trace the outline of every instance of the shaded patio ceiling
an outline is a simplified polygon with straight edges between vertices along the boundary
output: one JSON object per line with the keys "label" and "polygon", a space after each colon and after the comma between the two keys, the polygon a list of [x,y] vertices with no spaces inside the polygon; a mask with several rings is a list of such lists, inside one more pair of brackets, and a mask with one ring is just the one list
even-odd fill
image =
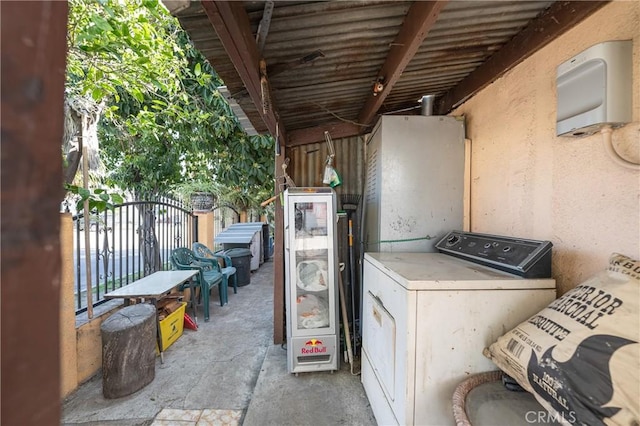
{"label": "shaded patio ceiling", "polygon": [[420,99],[426,95],[434,95],[434,114],[446,114],[506,72],[607,3],[603,1],[333,1],[325,2],[268,1],[217,1],[163,0],[165,4],[226,84],[229,96],[237,103],[258,133],[271,133],[286,147],[323,141],[326,129],[334,139],[369,133],[379,114],[395,113],[416,114],[420,112]]}

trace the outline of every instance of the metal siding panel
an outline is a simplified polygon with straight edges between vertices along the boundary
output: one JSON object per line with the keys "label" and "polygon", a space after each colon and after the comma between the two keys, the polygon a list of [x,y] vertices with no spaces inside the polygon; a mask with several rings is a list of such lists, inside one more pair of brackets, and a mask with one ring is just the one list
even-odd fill
{"label": "metal siding panel", "polygon": [[[362,189],[363,181],[364,149],[363,137],[350,137],[352,138],[337,139],[333,140],[335,153],[334,162],[334,167],[338,172],[342,180],[342,184],[334,189],[338,195],[343,194],[360,194]],[[288,148],[287,153],[290,159],[290,164],[287,170],[297,186],[326,186],[322,182],[328,150],[327,143],[323,142]]]}

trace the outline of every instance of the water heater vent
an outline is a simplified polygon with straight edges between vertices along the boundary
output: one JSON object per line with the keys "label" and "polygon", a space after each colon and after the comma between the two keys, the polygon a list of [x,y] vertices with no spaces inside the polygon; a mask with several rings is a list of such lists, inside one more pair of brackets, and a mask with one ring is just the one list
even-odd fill
{"label": "water heater vent", "polygon": [[632,40],[604,42],[593,46],[560,65],[557,69],[557,117],[556,130],[558,136],[585,136],[597,132],[605,125],[619,127],[631,121],[632,117]]}

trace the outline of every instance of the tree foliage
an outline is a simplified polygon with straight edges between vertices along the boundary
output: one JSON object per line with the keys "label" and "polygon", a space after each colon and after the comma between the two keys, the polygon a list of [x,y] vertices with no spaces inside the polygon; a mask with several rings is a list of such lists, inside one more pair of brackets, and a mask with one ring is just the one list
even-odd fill
{"label": "tree foliage", "polygon": [[98,129],[101,157],[108,171],[106,184],[116,186],[137,193],[163,193],[186,181],[214,180],[222,187],[233,189],[228,195],[239,192],[244,195],[237,198],[248,207],[255,206],[273,191],[273,139],[268,136],[247,136],[218,88],[223,83],[208,62],[192,44],[177,22],[157,0],[115,1],[72,0],[70,4],[67,96],[91,95],[97,102],[106,102],[106,107]]}
{"label": "tree foliage", "polygon": [[118,97],[118,88],[123,89],[139,100],[143,100],[145,92],[152,92],[157,88],[174,94],[178,89],[178,81],[184,61],[177,54],[173,34],[168,33],[174,20],[164,11],[157,0],[123,1],[71,0],[70,5],[68,36],[67,92],[75,94],[83,94],[90,93],[96,101],[100,101],[106,96]]}

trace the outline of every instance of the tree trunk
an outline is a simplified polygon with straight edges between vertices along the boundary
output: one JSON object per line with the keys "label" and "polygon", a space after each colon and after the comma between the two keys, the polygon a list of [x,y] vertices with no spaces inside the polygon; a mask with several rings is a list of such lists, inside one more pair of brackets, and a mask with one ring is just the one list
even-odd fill
{"label": "tree trunk", "polygon": [[103,394],[106,399],[118,398],[132,394],[141,389],[154,380],[155,376],[156,318],[156,310],[153,304],[137,304],[124,308],[112,315],[101,324],[102,354]]}
{"label": "tree trunk", "polygon": [[73,181],[78,170],[81,158],[81,153],[75,150],[71,150],[73,151],[68,152],[67,155],[66,167],[64,167],[63,174],[65,184],[71,184]]}
{"label": "tree trunk", "polygon": [[152,206],[148,204],[142,204],[140,207],[140,214],[142,218],[142,224],[139,229],[140,249],[143,259],[144,272],[146,276],[161,269],[162,268],[159,245],[157,237],[155,233],[156,216]]}

